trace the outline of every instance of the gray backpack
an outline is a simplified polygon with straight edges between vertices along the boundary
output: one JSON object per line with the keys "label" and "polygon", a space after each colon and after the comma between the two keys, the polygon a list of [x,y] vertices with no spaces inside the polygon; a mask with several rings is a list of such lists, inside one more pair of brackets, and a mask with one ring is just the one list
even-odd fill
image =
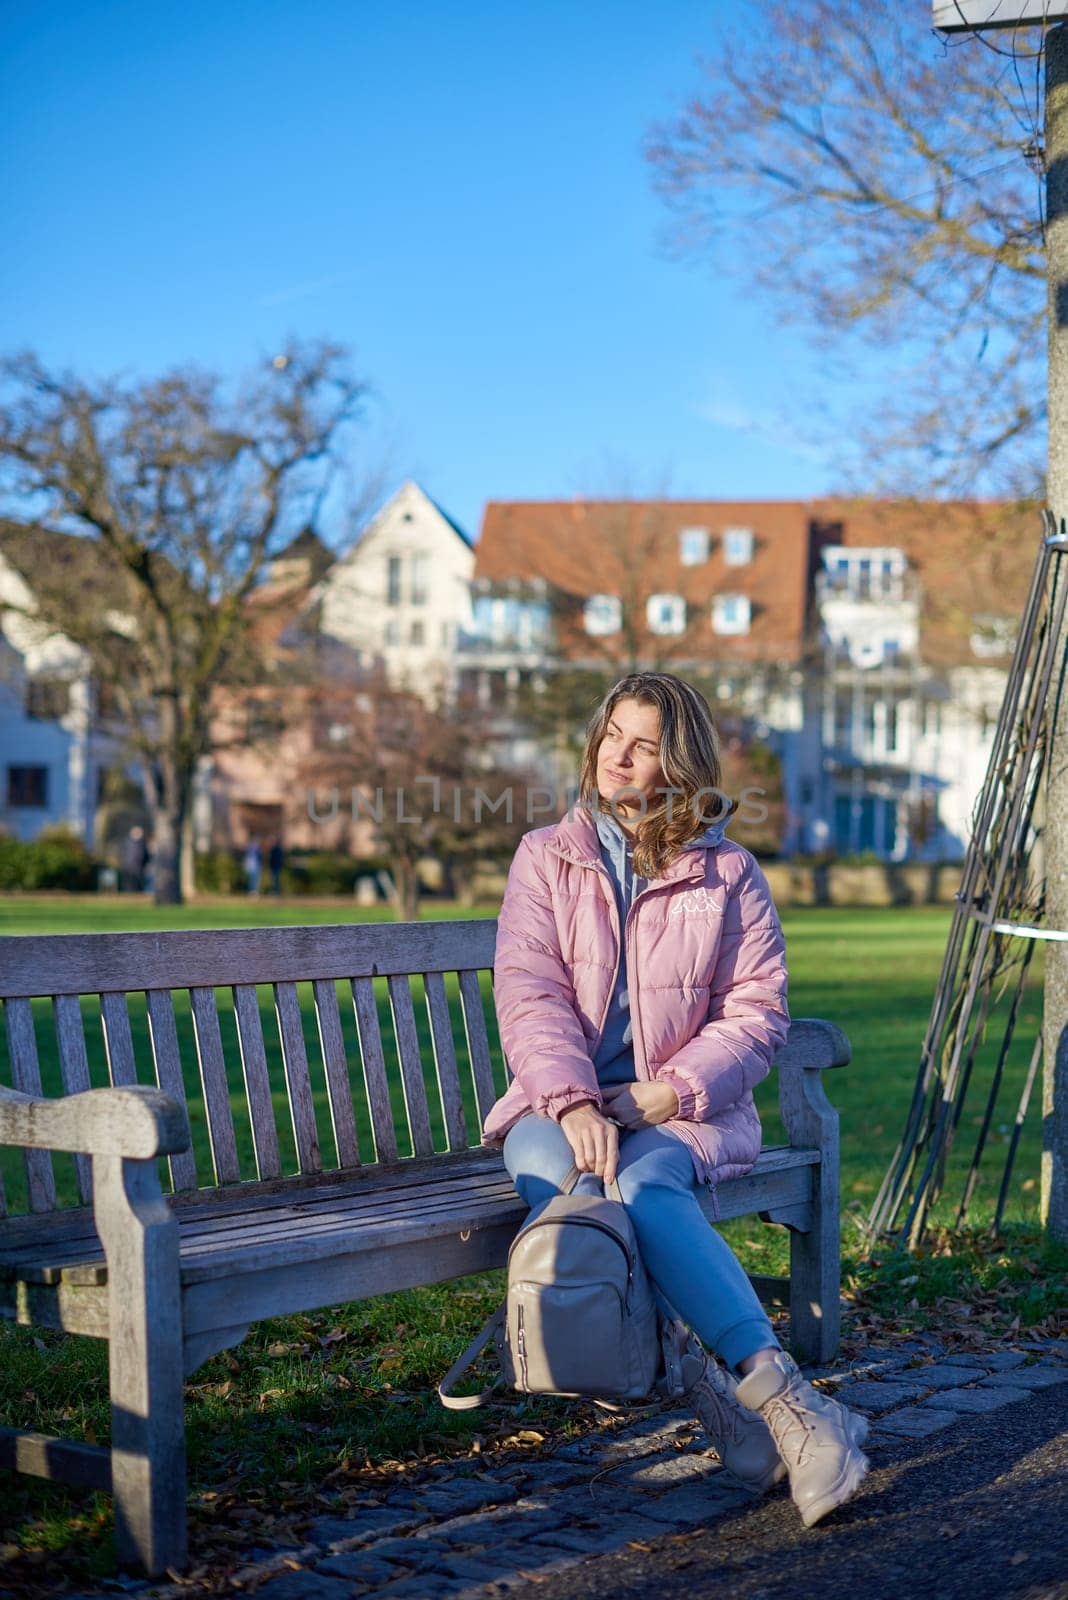
{"label": "gray backpack", "polygon": [[520,1392],[623,1402],[678,1397],[701,1375],[705,1356],[684,1326],[660,1315],[617,1184],[610,1187],[611,1196],[572,1193],[579,1174],[573,1166],[557,1195],[533,1213],[518,1232],[509,1250],[507,1294],[504,1301],[442,1380],[437,1393],[449,1409],[470,1409],[483,1404],[501,1380],[479,1395],[457,1397],[450,1392],[453,1385],[494,1337],[505,1382]]}

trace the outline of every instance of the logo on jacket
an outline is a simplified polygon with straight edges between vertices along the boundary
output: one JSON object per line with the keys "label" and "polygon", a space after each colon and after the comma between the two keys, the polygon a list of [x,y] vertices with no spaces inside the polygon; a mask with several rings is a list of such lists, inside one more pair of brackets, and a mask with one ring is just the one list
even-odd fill
{"label": "logo on jacket", "polygon": [[724,904],[713,896],[705,886],[702,885],[696,888],[684,891],[672,899],[669,916],[723,915],[725,908]]}

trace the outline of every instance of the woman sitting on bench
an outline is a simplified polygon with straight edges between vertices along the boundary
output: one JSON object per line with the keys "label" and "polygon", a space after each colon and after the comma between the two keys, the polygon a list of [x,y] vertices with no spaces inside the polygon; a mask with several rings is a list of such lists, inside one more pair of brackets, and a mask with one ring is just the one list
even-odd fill
{"label": "woman sitting on bench", "polygon": [[613,686],[589,724],[577,803],[562,821],[526,834],[511,864],[499,922],[493,982],[502,1043],[514,1081],[485,1121],[485,1141],[499,1144],[518,1193],[531,1208],[551,1197],[574,1164],[589,1187],[617,1178],[650,1276],[665,1302],[726,1365],[710,1358],[691,1398],[727,1469],[755,1494],[785,1476],[807,1527],[853,1495],[867,1472],[866,1420],[813,1388],[781,1345],[738,1259],[701,1210],[697,1187],[743,1176],[760,1155],[761,1130],[751,1091],[768,1073],[789,1027],[784,937],[767,881],[753,855],[723,832],[734,806],[721,806],[719,740],[707,702],[698,691],[670,673],[637,673]]}

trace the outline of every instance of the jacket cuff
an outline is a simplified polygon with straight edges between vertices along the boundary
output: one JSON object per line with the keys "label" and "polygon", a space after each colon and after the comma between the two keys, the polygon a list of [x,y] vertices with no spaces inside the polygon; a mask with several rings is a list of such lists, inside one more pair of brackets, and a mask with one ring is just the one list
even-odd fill
{"label": "jacket cuff", "polygon": [[545,1097],[539,1104],[539,1112],[556,1122],[560,1121],[561,1116],[570,1109],[585,1104],[592,1104],[596,1109],[601,1110],[601,1100],[592,1093],[588,1087],[573,1086],[567,1089],[563,1089]]}
{"label": "jacket cuff", "polygon": [[692,1089],[680,1079],[670,1074],[661,1072],[657,1076],[657,1081],[671,1087],[676,1093],[679,1103],[678,1117],[682,1119],[695,1120],[696,1102],[696,1096]]}

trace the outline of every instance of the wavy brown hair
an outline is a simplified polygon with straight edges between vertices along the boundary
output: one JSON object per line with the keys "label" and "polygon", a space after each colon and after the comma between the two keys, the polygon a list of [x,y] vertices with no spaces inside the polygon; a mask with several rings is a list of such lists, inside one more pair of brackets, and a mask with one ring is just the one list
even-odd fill
{"label": "wavy brown hair", "polygon": [[656,708],[659,718],[659,760],[668,788],[677,791],[650,805],[634,830],[634,869],[641,877],[657,878],[708,825],[711,816],[730,815],[736,808],[732,801],[724,812],[721,785],[722,769],[719,736],[706,698],[691,685],[670,673],[642,672],[625,676],[610,689],[589,722],[580,774],[580,799],[593,810],[610,814],[612,805],[600,797],[596,780],[597,756],[617,703],[627,698]]}

